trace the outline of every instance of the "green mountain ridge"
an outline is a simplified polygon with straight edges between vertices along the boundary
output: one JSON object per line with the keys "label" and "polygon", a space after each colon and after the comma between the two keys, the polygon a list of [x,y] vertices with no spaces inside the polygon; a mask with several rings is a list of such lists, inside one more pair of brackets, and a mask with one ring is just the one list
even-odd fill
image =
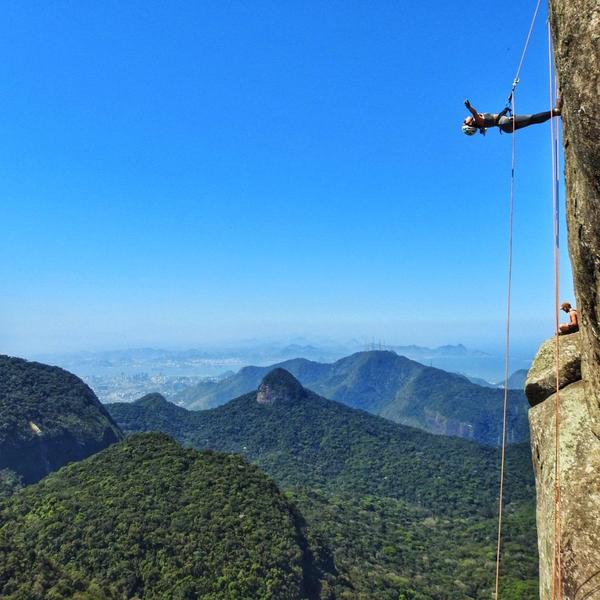
{"label": "green mountain ridge", "polygon": [[72,461],[80,460],[122,439],[123,434],[90,388],[74,375],[59,368],[6,356],[0,356],[0,496],[3,488],[16,487],[20,481],[25,484],[34,483],[49,473]]}
{"label": "green mountain ridge", "polygon": [[71,598],[82,600],[149,598],[225,600],[255,600],[319,598],[319,585],[314,562],[301,527],[302,520],[275,485],[261,471],[237,456],[183,449],[164,434],[143,434],[129,439],[78,463],[71,464],[0,503],[0,596],[7,599],[52,600]]}
{"label": "green mountain ridge", "polygon": [[[163,431],[182,443],[196,448],[244,454],[268,473],[282,486],[309,486],[314,488],[377,494],[402,499],[429,509],[468,514],[493,511],[496,493],[498,450],[455,437],[439,436],[393,422],[324,398],[305,388],[290,374],[282,369],[276,369],[267,374],[257,391],[244,395],[216,408],[205,411],[188,411],[154,395],[147,396],[133,403],[118,403],[106,405],[112,416],[125,432]],[[511,452],[515,460],[508,463],[507,470],[515,484],[507,499],[531,499],[533,492],[531,462],[527,445],[512,446]],[[261,392],[273,387],[280,387],[277,400],[270,402],[260,402]],[[464,491],[476,489],[477,493],[465,500]]]}
{"label": "green mountain ridge", "polygon": [[[458,438],[433,435],[411,427],[404,426],[321,397],[303,387],[288,373],[277,369],[267,374],[257,390],[208,411],[189,411],[153,394],[132,403],[113,404],[107,406],[124,431],[161,430],[169,433],[185,445],[240,453],[270,474],[296,504],[307,521],[307,536],[311,547],[330,549],[338,576],[329,578],[323,586],[338,598],[381,599],[490,599],[491,589],[488,565],[495,553],[499,450]],[[503,563],[510,574],[503,582],[503,598],[510,600],[533,600],[536,595],[537,556],[535,543],[534,490],[529,445],[509,446],[507,468],[506,548]]]}
{"label": "green mountain ridge", "polygon": [[[174,403],[193,409],[214,408],[231,399],[255,389],[266,374],[275,368],[282,368],[290,372],[306,387],[320,395],[389,419],[402,424],[409,425],[437,434],[458,436],[492,445],[498,445],[501,439],[501,428],[504,392],[498,389],[488,388],[472,383],[462,376],[426,366],[389,351],[358,352],[333,363],[319,363],[299,358],[267,367],[245,367],[235,375],[219,382],[204,382],[182,392],[173,398]],[[509,395],[508,422],[508,439],[511,444],[529,440],[526,400],[522,391],[510,390]]]}
{"label": "green mountain ridge", "polygon": [[[498,450],[470,441],[430,434],[324,398],[303,387],[290,373],[278,368],[265,375],[257,389],[211,411],[188,411],[153,393],[131,404],[106,405],[127,432],[159,430],[173,434],[180,442],[206,451],[182,448],[162,433],[136,434],[84,460],[66,466],[0,502],[0,596],[14,600],[74,598],[80,600],[162,598],[321,600],[456,600],[489,598],[492,589],[487,566],[494,556]],[[531,467],[528,447],[520,445],[509,448],[507,468],[506,523],[502,596],[506,600],[533,600],[536,593],[536,562]],[[46,422],[38,417],[40,430],[64,432],[64,423],[78,423],[73,413],[86,389],[89,411],[98,403],[79,379],[59,369],[12,360],[28,377],[11,379],[12,409],[4,426],[12,422],[17,405],[29,411],[45,407]],[[114,420],[107,418],[111,429],[122,435]],[[34,380],[36,393],[27,388]]]}

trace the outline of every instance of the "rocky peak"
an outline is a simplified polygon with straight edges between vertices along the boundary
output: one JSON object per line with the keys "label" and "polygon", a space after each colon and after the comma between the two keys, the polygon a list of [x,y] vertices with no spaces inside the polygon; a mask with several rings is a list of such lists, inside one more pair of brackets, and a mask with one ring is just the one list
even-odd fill
{"label": "rocky peak", "polygon": [[299,399],[305,394],[305,390],[297,379],[287,371],[281,368],[277,368],[267,374],[263,379],[258,388],[257,395],[257,403],[272,405],[276,403],[287,402]]}

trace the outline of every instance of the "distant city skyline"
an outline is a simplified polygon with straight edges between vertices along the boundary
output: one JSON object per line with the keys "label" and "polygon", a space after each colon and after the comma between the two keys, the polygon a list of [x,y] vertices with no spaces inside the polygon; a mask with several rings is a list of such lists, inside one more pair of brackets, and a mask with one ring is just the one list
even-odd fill
{"label": "distant city skyline", "polygon": [[[303,338],[248,340],[237,343],[206,344],[197,348],[171,349],[154,347],[119,349],[95,352],[88,350],[79,352],[45,353],[29,357],[41,362],[59,366],[78,375],[91,385],[103,401],[133,400],[147,393],[160,390],[169,396],[207,376],[212,379],[228,376],[247,366],[264,367],[300,358],[321,363],[332,363],[358,353],[394,353],[427,366],[473,377],[478,384],[483,380],[497,385],[504,377],[504,354],[499,348],[490,353],[461,345],[446,345],[432,348],[414,345],[386,345],[383,341],[350,339],[340,342],[329,339],[310,340]],[[510,355],[509,373],[528,368],[532,358],[532,351],[517,347]]]}
{"label": "distant city skyline", "polygon": [[[381,1],[375,5],[341,2],[295,4],[266,1],[252,4],[184,1],[171,6],[155,2],[48,4],[14,3],[6,7],[0,37],[4,86],[0,124],[4,132],[0,158],[0,190],[3,200],[0,273],[0,352],[28,357],[39,353],[152,346],[185,348],[209,343],[292,336],[375,339],[390,344],[435,346],[460,343],[485,350],[503,348],[506,293],[506,250],[511,137],[494,132],[468,139],[460,131],[465,96],[481,111],[501,110],[512,80],[529,20],[494,20],[493,33],[478,24],[489,21],[489,5]],[[517,149],[512,332],[515,352],[530,353],[553,332],[553,283],[549,129],[546,123],[518,133]],[[518,87],[517,111],[534,112],[548,109],[545,15],[540,16]],[[561,261],[561,298],[574,301],[563,222]],[[506,14],[523,13],[524,3],[509,0]]]}

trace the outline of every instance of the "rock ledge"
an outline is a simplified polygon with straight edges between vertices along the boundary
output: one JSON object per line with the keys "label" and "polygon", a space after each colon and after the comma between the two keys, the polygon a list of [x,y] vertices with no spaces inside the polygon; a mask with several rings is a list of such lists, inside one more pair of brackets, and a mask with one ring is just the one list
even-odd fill
{"label": "rock ledge", "polygon": [[[525,384],[525,393],[531,406],[539,404],[556,392],[556,338],[552,337],[543,343],[537,353],[529,370]],[[571,384],[581,380],[581,359],[580,332],[568,335],[559,336],[560,368],[559,373],[559,385],[561,389]]]}

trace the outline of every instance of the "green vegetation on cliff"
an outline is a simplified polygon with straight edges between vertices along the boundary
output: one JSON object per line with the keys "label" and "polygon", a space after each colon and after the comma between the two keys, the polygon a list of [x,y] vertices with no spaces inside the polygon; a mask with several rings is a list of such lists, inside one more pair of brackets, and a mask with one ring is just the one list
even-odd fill
{"label": "green vegetation on cliff", "polygon": [[69,462],[82,459],[121,439],[122,433],[90,388],[77,377],[60,368],[0,355],[0,493],[14,487],[19,480],[25,483],[32,483]]}
{"label": "green vegetation on cliff", "polygon": [[260,470],[235,456],[184,449],[163,434],[147,434],[133,437],[86,460],[68,466],[0,503],[0,596],[7,599],[50,600],[66,598],[95,599],[154,598],[231,600],[316,597],[316,581],[311,572],[312,564],[296,513],[276,487]]}

